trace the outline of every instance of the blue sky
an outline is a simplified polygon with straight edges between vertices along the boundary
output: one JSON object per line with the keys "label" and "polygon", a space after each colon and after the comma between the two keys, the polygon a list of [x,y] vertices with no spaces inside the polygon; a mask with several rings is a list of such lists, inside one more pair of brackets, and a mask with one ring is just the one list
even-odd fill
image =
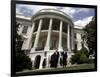
{"label": "blue sky", "polygon": [[47,6],[33,5],[18,4],[16,4],[16,13],[18,14],[22,14],[22,15],[31,17],[32,16],[38,11],[42,9],[52,8],[55,9],[60,9],[58,10],[62,11],[67,14],[71,17],[75,25],[84,26],[89,23],[90,20],[91,22],[92,17],[95,16],[95,9],[91,8],[80,8],[72,7],[74,8],[70,7],[66,7],[52,6]]}

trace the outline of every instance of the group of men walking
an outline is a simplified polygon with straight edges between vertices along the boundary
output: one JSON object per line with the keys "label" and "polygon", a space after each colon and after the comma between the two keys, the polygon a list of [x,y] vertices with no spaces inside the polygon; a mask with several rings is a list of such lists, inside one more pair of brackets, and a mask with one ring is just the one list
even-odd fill
{"label": "group of men walking", "polygon": [[50,67],[52,67],[57,68],[59,59],[60,61],[60,66],[64,66],[63,67],[67,65],[67,52],[63,52],[65,51],[61,52],[61,57],[60,54],[57,49],[53,54],[52,56],[51,54]]}

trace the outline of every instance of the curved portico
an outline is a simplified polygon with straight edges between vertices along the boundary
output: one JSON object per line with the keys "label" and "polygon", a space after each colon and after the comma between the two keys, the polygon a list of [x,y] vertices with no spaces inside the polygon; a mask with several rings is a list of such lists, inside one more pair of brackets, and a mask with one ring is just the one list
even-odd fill
{"label": "curved portico", "polygon": [[[38,16],[38,19],[35,15],[35,18],[32,18],[33,22],[32,20],[32,27],[34,27],[34,29],[32,29],[32,33],[30,35],[34,33],[34,32],[38,34],[36,36],[38,37],[35,39],[36,41],[36,45],[34,41],[34,44],[37,46],[38,41],[37,40],[39,40],[39,36],[42,31],[46,31],[46,29],[48,33],[46,46],[49,44],[50,38],[52,32],[50,31],[55,31],[53,30],[58,31],[59,31],[59,40],[63,40],[61,39],[62,37],[62,33],[66,33],[66,34],[68,37],[66,38],[70,38],[70,37],[73,38],[69,35],[71,35],[70,29],[71,31],[73,29],[73,25],[72,24],[74,23],[70,22],[69,23],[66,19],[66,22],[62,20],[61,21],[61,16],[57,16],[60,18],[57,18],[53,16],[55,14],[51,15],[54,17],[49,16],[49,13],[47,18],[47,14],[45,17],[45,12],[42,18],[41,17],[39,18]],[[58,42],[60,43],[59,46],[59,48],[62,42],[60,41]],[[40,16],[42,16],[41,14]]]}
{"label": "curved portico", "polygon": [[[52,9],[45,9],[41,10],[34,15],[31,20],[32,21],[30,31],[29,29],[29,33],[26,40],[25,39],[23,49],[26,50],[30,50],[30,51],[29,55],[33,62],[33,66],[34,64],[36,53],[39,55],[39,52],[41,56],[40,67],[38,68],[42,68],[43,59],[46,58],[47,60],[47,66],[46,64],[47,68],[49,66],[48,61],[49,56],[50,56],[57,48],[59,52],[65,51],[69,53],[71,53],[71,49],[72,51],[74,47],[74,42],[73,38],[74,40],[73,30],[74,26],[72,21],[70,17],[64,13],[60,11]],[[46,56],[45,54],[46,52]],[[70,59],[70,56],[69,57]]]}

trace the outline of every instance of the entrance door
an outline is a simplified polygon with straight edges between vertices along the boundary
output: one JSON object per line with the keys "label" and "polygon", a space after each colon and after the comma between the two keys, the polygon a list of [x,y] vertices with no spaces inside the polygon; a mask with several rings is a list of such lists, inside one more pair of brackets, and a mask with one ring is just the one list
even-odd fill
{"label": "entrance door", "polygon": [[35,66],[34,64],[35,69],[38,69],[40,65],[41,56],[39,55],[37,55],[35,59]]}

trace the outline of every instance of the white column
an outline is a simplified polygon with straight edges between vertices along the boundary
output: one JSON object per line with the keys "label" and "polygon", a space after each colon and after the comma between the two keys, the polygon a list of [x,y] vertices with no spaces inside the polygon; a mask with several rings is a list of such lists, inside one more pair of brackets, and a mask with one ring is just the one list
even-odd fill
{"label": "white column", "polygon": [[25,40],[24,45],[25,43],[24,47],[21,47],[28,50],[31,49],[32,40],[32,36],[34,29],[35,25],[34,21],[31,28],[29,25],[27,34],[28,38]]}
{"label": "white column", "polygon": [[70,51],[70,27],[69,26],[71,25],[67,25],[67,47],[69,53]]}
{"label": "white column", "polygon": [[63,51],[62,44],[62,31],[63,21],[60,21],[60,26],[59,37],[58,48],[59,54],[58,67],[60,67],[60,63],[61,53]]}
{"label": "white column", "polygon": [[[48,32],[46,43],[44,50],[45,52],[49,51],[50,47],[51,34],[52,29],[52,25],[53,19],[51,18],[49,23],[49,27]],[[48,54],[47,52],[46,59],[46,66],[47,68],[49,64],[48,61]]]}
{"label": "white column", "polygon": [[42,25],[42,19],[40,19],[38,29],[37,31],[35,40],[34,45],[31,51],[31,53],[34,52],[37,47],[39,39],[41,29]]}
{"label": "white column", "polygon": [[39,64],[39,69],[42,69],[44,67],[42,65],[44,58],[45,57],[41,56],[40,65]]}
{"label": "white column", "polygon": [[49,51],[50,47],[50,42],[51,36],[52,24],[53,19],[51,17],[49,24],[49,28],[47,37],[46,44],[44,50],[45,51]]}
{"label": "white column", "polygon": [[70,25],[68,23],[67,28],[67,50],[68,48],[67,56],[68,54],[67,60],[67,64],[70,65],[71,63],[70,64],[71,55],[70,42]]}
{"label": "white column", "polygon": [[71,31],[72,29],[71,34],[71,36],[72,40],[71,38],[72,43],[71,41],[72,49],[73,51],[74,47],[74,31],[72,27]]}
{"label": "white column", "polygon": [[62,31],[63,21],[60,21],[60,26],[59,37],[58,50],[59,51],[63,51],[62,44]]}

